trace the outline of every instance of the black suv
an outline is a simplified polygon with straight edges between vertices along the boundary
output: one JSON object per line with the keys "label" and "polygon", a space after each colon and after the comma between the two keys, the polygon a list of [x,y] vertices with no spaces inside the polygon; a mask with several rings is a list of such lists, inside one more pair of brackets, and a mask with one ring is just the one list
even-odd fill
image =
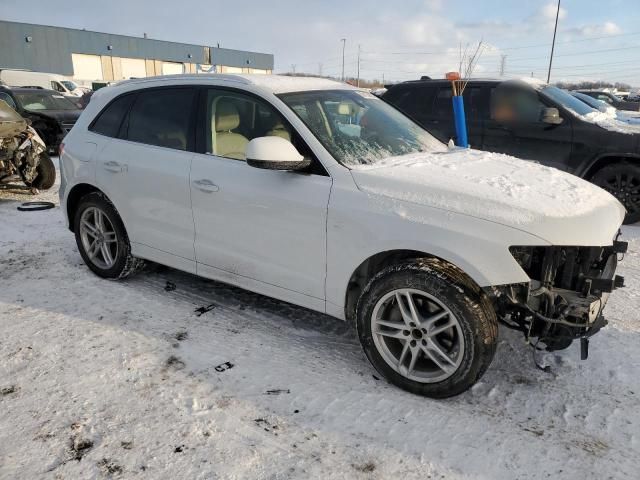
{"label": "black suv", "polygon": [[[477,149],[508,154],[524,159],[535,161],[573,173],[598,185],[616,196],[627,209],[626,223],[640,222],[640,128],[609,120],[603,121],[596,110],[559,88],[542,83],[524,80],[471,80],[463,93],[470,146]],[[390,86],[382,98],[412,118],[442,142],[455,138],[452,104],[452,86],[447,80],[424,80],[405,82]]]}
{"label": "black suv", "polygon": [[56,91],[39,88],[14,87],[0,86],[0,100],[3,100],[23,117],[30,120],[33,127],[46,144],[50,153],[57,153],[59,145],[64,137],[71,129],[79,117],[82,111],[76,104]]}

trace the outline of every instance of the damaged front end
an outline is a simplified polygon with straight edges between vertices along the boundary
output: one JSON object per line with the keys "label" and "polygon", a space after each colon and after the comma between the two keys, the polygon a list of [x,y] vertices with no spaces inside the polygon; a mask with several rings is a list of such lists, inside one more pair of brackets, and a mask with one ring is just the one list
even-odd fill
{"label": "damaged front end", "polygon": [[510,252],[532,281],[528,283],[491,287],[491,293],[499,320],[508,327],[522,331],[528,339],[537,338],[536,346],[541,341],[549,351],[565,349],[576,339],[581,339],[582,358],[586,359],[588,355],[588,338],[595,334],[607,323],[603,315],[603,310],[610,294],[613,290],[624,286],[624,278],[615,274],[619,255],[623,255],[627,249],[627,243],[616,239],[610,247],[588,247],[558,246],[544,247],[512,246]]}
{"label": "damaged front end", "polygon": [[3,101],[0,99],[0,183],[10,181],[14,178],[18,178],[28,186],[32,187],[39,173],[38,169],[42,154],[47,152],[47,147],[29,123]]}

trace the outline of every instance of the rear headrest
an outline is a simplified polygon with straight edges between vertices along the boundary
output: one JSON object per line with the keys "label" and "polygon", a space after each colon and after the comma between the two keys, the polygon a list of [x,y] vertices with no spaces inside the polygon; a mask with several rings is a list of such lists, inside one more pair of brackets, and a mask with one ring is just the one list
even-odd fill
{"label": "rear headrest", "polygon": [[238,111],[234,104],[228,100],[222,99],[216,104],[215,115],[215,128],[216,132],[223,132],[232,130],[236,128],[240,125],[240,119]]}

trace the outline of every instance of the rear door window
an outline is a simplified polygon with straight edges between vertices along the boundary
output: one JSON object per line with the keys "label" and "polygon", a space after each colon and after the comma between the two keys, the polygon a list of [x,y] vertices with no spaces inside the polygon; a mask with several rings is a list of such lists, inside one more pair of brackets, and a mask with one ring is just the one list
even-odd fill
{"label": "rear door window", "polygon": [[439,88],[434,100],[433,104],[432,113],[434,117],[439,118],[451,118],[453,115],[452,96],[453,96],[451,87],[442,87]]}
{"label": "rear door window", "polygon": [[434,88],[423,86],[415,86],[410,88],[400,89],[396,92],[390,90],[389,94],[384,96],[384,99],[395,106],[401,111],[414,118],[418,118],[428,114],[431,106],[433,102]]}
{"label": "rear door window", "polygon": [[127,139],[136,142],[180,150],[192,150],[194,141],[191,126],[193,115],[194,100],[196,91],[192,88],[173,88],[169,89],[152,89],[143,91],[139,93],[132,107],[128,118]]}

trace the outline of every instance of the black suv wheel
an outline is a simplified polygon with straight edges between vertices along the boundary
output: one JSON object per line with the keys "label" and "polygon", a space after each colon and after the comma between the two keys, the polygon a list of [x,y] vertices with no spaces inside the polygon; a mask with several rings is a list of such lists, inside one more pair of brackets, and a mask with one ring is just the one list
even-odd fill
{"label": "black suv wheel", "polygon": [[607,191],[617,198],[625,207],[627,211],[624,224],[632,224],[640,221],[640,166],[627,162],[620,162],[605,166],[594,174],[591,180],[591,182],[599,186]]}

